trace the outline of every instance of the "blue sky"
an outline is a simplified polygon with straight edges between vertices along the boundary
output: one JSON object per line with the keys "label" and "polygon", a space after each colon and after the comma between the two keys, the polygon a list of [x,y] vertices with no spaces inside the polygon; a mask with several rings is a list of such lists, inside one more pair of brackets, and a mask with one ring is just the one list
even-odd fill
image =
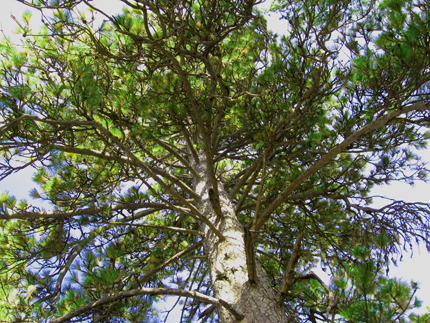
{"label": "blue sky", "polygon": [[[409,252],[403,252],[403,261],[398,261],[398,266],[390,266],[389,276],[402,278],[406,281],[414,280],[420,283],[420,289],[416,295],[423,303],[421,310],[416,312],[426,312],[425,308],[430,306],[430,279],[427,268],[430,264],[430,255],[422,243],[419,247],[415,246],[413,252],[413,259]],[[411,202],[430,202],[430,185],[422,182],[416,182],[414,186],[401,183],[397,183],[386,186],[382,186],[378,187],[373,190],[373,194]],[[0,26],[3,33],[14,40],[14,42],[19,43],[19,36],[13,33],[17,25],[10,16],[12,14],[19,19],[26,7],[14,0],[1,0],[2,8],[0,12]],[[0,183],[0,192],[7,191],[18,198],[27,198],[29,190],[35,185],[30,181],[32,170],[27,170],[6,179]],[[102,5],[110,15],[121,10],[122,6],[119,1],[105,0],[96,0],[91,3],[96,6]],[[269,23],[269,28],[280,34],[286,31],[286,27],[273,13],[268,21]],[[37,29],[40,19],[37,14],[33,14],[30,24]],[[424,160],[430,161],[430,149],[420,152]],[[168,322],[177,322],[172,313],[172,319]]]}

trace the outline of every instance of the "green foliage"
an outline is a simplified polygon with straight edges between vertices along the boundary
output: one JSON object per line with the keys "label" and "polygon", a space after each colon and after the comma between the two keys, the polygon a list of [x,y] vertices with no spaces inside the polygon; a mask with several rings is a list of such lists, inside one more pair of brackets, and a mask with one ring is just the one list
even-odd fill
{"label": "green foliage", "polygon": [[406,318],[404,314],[410,309],[421,306],[420,302],[414,297],[417,288],[417,284],[413,282],[409,284],[396,279],[388,279],[381,274],[381,270],[378,270],[373,259],[369,261],[359,261],[353,264],[348,268],[347,273],[348,277],[351,281],[352,285],[348,290],[343,283],[335,285],[342,288],[341,296],[349,295],[349,300],[340,306],[339,315],[347,322],[390,322],[398,320],[401,322],[406,322]]}
{"label": "green foliage", "polygon": [[[429,245],[430,205],[388,200],[387,205],[378,209],[371,207],[371,187],[395,181],[425,180],[428,172],[417,151],[426,147],[430,114],[429,8],[423,1],[399,0],[373,1],[308,1],[282,0],[272,3],[271,10],[280,13],[287,28],[281,37],[268,30],[266,19],[252,1],[138,1],[132,5],[126,0],[123,12],[112,16],[103,13],[103,8],[77,6],[78,1],[30,1],[48,17],[39,34],[29,29],[30,12],[23,13],[20,31],[25,37],[20,48],[5,39],[0,42],[0,152],[0,180],[30,166],[36,169],[30,194],[36,201],[19,200],[7,193],[0,193],[0,300],[0,320],[12,321],[18,318],[40,322],[76,320],[124,322],[155,321],[160,293],[196,291],[207,296],[217,295],[215,279],[225,279],[207,258],[224,251],[214,250],[213,237],[236,235],[224,227],[236,214],[241,234],[249,230],[248,260],[253,254],[264,269],[265,277],[291,322],[406,322],[428,322],[428,315],[411,315],[411,310],[421,304],[413,297],[418,286],[385,277],[381,272],[400,249],[400,242],[409,243],[419,240]],[[183,299],[183,321],[196,321],[208,306],[196,295]],[[313,271],[319,262],[332,279],[328,287]],[[207,207],[202,201],[210,194],[212,187],[215,198]],[[217,197],[225,218],[215,213]],[[201,320],[217,320],[216,311]]]}
{"label": "green foliage", "polygon": [[[425,313],[427,314],[419,315],[412,314],[408,317],[410,318],[411,322],[422,323],[426,323],[430,322],[430,313]],[[427,306],[427,310],[429,310],[430,312],[430,310]]]}

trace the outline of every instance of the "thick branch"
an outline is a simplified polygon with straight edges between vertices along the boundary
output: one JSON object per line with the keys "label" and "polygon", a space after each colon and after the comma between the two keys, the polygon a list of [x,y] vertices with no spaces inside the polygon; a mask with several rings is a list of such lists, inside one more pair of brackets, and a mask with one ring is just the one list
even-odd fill
{"label": "thick branch", "polygon": [[194,159],[194,160],[197,164],[200,163],[198,155],[194,147],[187,129],[185,126],[182,126],[182,131],[184,135],[184,137],[187,143],[189,151],[190,151]]}
{"label": "thick branch", "polygon": [[426,110],[430,109],[430,103],[419,103],[408,107],[394,111],[376,120],[361,128],[347,138],[341,143],[321,158],[312,166],[296,178],[262,214],[259,218],[256,228],[256,230],[262,227],[271,214],[281,205],[288,195],[289,195],[301,184],[307,179],[314,174],[328,163],[341,152],[347,149],[347,147],[363,136],[381,127],[385,126],[388,122],[402,114],[418,110]]}
{"label": "thick branch", "polygon": [[[193,205],[191,204],[183,197],[178,193],[172,189],[161,179],[160,179],[150,167],[135,156],[123,143],[118,140],[118,138],[111,134],[109,130],[104,127],[99,123],[93,120],[93,126],[103,133],[106,137],[111,139],[129,158],[133,160],[142,168],[147,172],[149,176],[153,178],[158,184],[179,201],[181,201],[184,205],[189,207],[194,216],[208,225],[212,232],[216,234],[222,242],[225,238],[217,228]],[[194,197],[199,200],[199,197],[194,192]]]}
{"label": "thick branch", "polygon": [[255,283],[257,280],[257,276],[255,260],[254,243],[254,232],[249,231],[249,228],[245,227],[244,230],[245,231],[244,238],[245,245],[246,261],[248,272],[248,278],[251,283]]}
{"label": "thick branch", "polygon": [[242,206],[246,199],[254,184],[254,183],[258,176],[259,171],[261,167],[261,162],[260,165],[258,169],[254,172],[253,176],[244,191],[241,198],[238,203],[237,203],[235,212],[238,214],[242,208]]}
{"label": "thick branch", "polygon": [[179,252],[153,269],[148,272],[140,278],[139,277],[138,283],[141,284],[145,283],[151,276],[163,269],[170,264],[179,259],[183,256],[200,247],[203,245],[204,240],[201,240],[201,241],[195,244],[190,246],[182,251]]}
{"label": "thick branch", "polygon": [[[156,170],[151,167],[142,161],[133,154],[122,142],[118,140],[118,138],[110,133],[111,132],[99,123],[93,120],[93,126],[103,133],[106,137],[111,139],[129,158],[133,160],[142,168],[147,172],[149,176],[153,178],[163,188],[174,197],[183,203],[187,206],[197,214],[201,213],[191,204],[188,201],[175,191],[170,188],[163,180],[159,178],[155,172]],[[199,198],[193,191],[193,198]],[[168,174],[163,171],[162,177],[166,174]],[[180,183],[179,179],[176,180]]]}
{"label": "thick branch", "polygon": [[61,291],[61,286],[65,276],[74,260],[80,253],[84,248],[86,246],[83,244],[78,244],[76,249],[74,250],[72,254],[70,254],[65,265],[64,266],[61,270],[55,286],[55,290],[49,295],[39,300],[38,299],[38,303],[42,303],[58,295]]}
{"label": "thick branch", "polygon": [[[156,175],[162,176],[183,189],[191,196],[194,198],[198,198],[194,191],[174,175],[168,173],[161,169],[145,164],[140,160],[123,144],[114,136],[110,132],[110,131],[97,122],[93,121],[84,121],[76,120],[72,121],[64,120],[54,120],[44,119],[34,116],[26,114],[23,114],[13,122],[15,123],[24,120],[32,120],[45,123],[52,125],[83,126],[90,126],[94,127],[103,133],[108,138],[112,139],[119,148],[122,149],[129,158],[125,158],[120,156],[108,155],[92,149],[79,148],[73,147],[67,147],[59,145],[51,145],[55,149],[61,151],[79,154],[92,156],[109,160],[113,160],[122,163],[130,164],[144,168],[152,178],[160,184],[164,188],[177,198],[182,201],[183,198],[178,194],[172,190],[160,179]],[[189,163],[190,171],[193,171]],[[187,205],[186,200],[184,205]]]}
{"label": "thick branch", "polygon": [[294,283],[297,282],[301,280],[314,279],[318,281],[328,293],[328,303],[329,303],[326,311],[327,315],[331,312],[338,303],[339,300],[336,298],[331,290],[322,280],[319,276],[312,272],[298,277],[294,280]]}
{"label": "thick branch", "polygon": [[89,304],[82,306],[76,309],[71,312],[51,321],[51,323],[58,323],[67,322],[73,318],[86,312],[103,305],[119,300],[127,298],[132,297],[143,295],[173,295],[187,297],[195,299],[207,303],[225,306],[217,299],[198,292],[192,291],[175,289],[165,288],[138,288],[134,289],[120,292],[111,296],[107,296]]}
{"label": "thick branch", "polygon": [[239,321],[243,319],[244,317],[245,316],[239,313],[229,304],[225,301],[221,299],[219,299],[219,303],[223,306]]}
{"label": "thick branch", "polygon": [[[50,212],[46,211],[36,212],[25,212],[17,213],[10,215],[0,214],[0,219],[7,219],[5,220],[14,219],[41,218],[58,218],[80,216],[87,215],[91,215],[99,213],[106,211],[106,207],[94,207],[88,208],[75,210],[63,211],[54,211]],[[116,211],[125,209],[130,210],[134,210],[142,208],[152,208],[155,212],[155,210],[166,209],[172,209],[172,208],[160,203],[137,203],[135,204],[120,204],[113,206],[109,207],[109,211]]]}
{"label": "thick branch", "polygon": [[254,172],[259,172],[261,165],[262,156],[259,157],[259,158],[255,160],[253,164],[250,166],[246,172],[236,184],[230,192],[229,195],[233,200],[235,196],[246,182],[248,180],[250,176],[254,174]]}
{"label": "thick branch", "polygon": [[[121,156],[115,155],[111,155],[100,152],[92,149],[88,149],[72,147],[68,147],[57,145],[52,145],[53,148],[57,150],[67,152],[97,157],[103,159],[117,161],[121,163],[125,163],[133,165],[138,167],[142,167],[142,163],[137,163],[135,159],[126,158]],[[186,191],[192,198],[197,198],[197,196],[193,190],[178,178],[172,174],[168,173],[161,169],[150,165],[145,165],[150,169],[156,174],[164,177],[173,183],[176,184]]]}
{"label": "thick branch", "polygon": [[157,225],[143,224],[133,223],[113,222],[101,222],[110,225],[132,226],[139,227],[143,227],[154,228],[162,230],[166,230],[185,233],[197,235],[202,236],[204,236],[204,233],[200,231],[188,229],[183,229],[185,228],[167,226]]}
{"label": "thick branch", "polygon": [[194,168],[190,165],[188,161],[179,154],[168,144],[161,140],[154,137],[151,139],[153,140],[159,144],[161,146],[171,153],[192,173],[195,178],[198,178],[198,175]]}
{"label": "thick branch", "polygon": [[[121,142],[107,129],[99,123],[95,121],[82,121],[78,120],[74,121],[60,120],[54,120],[44,119],[31,115],[25,114],[20,117],[20,121],[25,119],[37,121],[53,125],[83,126],[90,126],[97,129],[108,138],[112,140],[129,158],[133,164],[142,168],[160,185],[173,196],[198,213],[199,213],[197,209],[186,201],[186,200],[173,190],[161,179],[156,175],[161,175],[181,187],[194,198],[198,198],[194,191],[174,176],[162,170],[152,166],[150,166],[140,160]],[[90,153],[93,151],[88,149],[84,151]],[[56,146],[59,151],[61,146]],[[65,148],[62,148],[65,152]],[[76,153],[77,150],[73,151]]]}
{"label": "thick branch", "polygon": [[220,205],[219,195],[217,195],[215,194],[213,189],[211,188],[208,190],[209,200],[214,211],[219,218],[223,220],[224,216],[221,209],[221,203]]}
{"label": "thick branch", "polygon": [[[296,194],[288,196],[285,200],[287,201],[302,200],[311,198],[321,196],[328,199],[345,199],[345,196],[340,194],[330,194],[323,190],[319,190],[301,194]],[[237,212],[249,209],[253,209],[257,206],[257,202],[251,202],[240,206]],[[273,197],[270,198],[262,200],[260,205],[266,205],[271,203],[277,200]]]}
{"label": "thick branch", "polygon": [[214,305],[212,305],[210,306],[201,313],[200,314],[198,318],[199,319],[201,319],[205,317],[209,317],[213,312],[216,308],[216,306]]}
{"label": "thick branch", "polygon": [[82,155],[91,156],[107,160],[118,161],[116,162],[138,166],[134,161],[129,158],[124,157],[120,155],[112,155],[108,154],[92,149],[74,147],[70,147],[53,144],[49,146],[56,150],[75,154]]}
{"label": "thick branch", "polygon": [[285,295],[294,283],[295,281],[293,277],[294,275],[294,268],[296,265],[299,258],[300,248],[301,241],[303,237],[303,233],[300,233],[296,241],[287,266],[279,291],[277,295],[277,300],[280,304],[282,302]]}

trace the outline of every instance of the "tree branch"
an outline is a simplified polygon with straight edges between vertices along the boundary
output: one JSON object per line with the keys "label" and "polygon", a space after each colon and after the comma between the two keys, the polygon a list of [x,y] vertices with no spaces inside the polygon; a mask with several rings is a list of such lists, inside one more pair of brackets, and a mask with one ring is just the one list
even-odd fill
{"label": "tree branch", "polygon": [[324,283],[320,277],[313,272],[297,277],[294,281],[294,283],[301,280],[314,279],[318,281],[328,293],[328,297],[329,303],[326,311],[327,315],[330,314],[335,307],[338,303],[339,301],[334,295],[330,288]]}
{"label": "tree branch", "polygon": [[[63,211],[54,211],[50,212],[46,211],[36,212],[26,212],[16,213],[12,215],[8,215],[0,214],[0,219],[7,219],[5,220],[14,219],[41,218],[55,218],[70,217],[96,214],[105,211],[107,207],[94,207],[88,208],[75,210]],[[172,208],[160,203],[138,203],[134,204],[120,204],[113,206],[109,207],[109,211],[116,211],[125,209],[130,210],[134,210],[142,208],[151,208],[155,210],[166,209],[172,209]]]}
{"label": "tree branch", "polygon": [[[123,143],[119,141],[117,137],[111,134],[109,130],[99,123],[95,121],[92,121],[93,126],[103,133],[106,137],[111,139],[129,158],[133,160],[142,168],[147,172],[149,176],[153,178],[156,182],[174,197],[179,201],[190,208],[194,212],[202,216],[198,210],[183,197],[178,193],[170,188],[164,181],[157,176],[157,174],[164,176],[169,179],[169,177],[172,178],[174,183],[182,182],[178,179],[174,179],[172,175],[170,175],[165,172],[161,170],[157,170],[143,162],[132,153]],[[190,188],[188,189],[192,194],[194,198],[198,199],[199,197]],[[182,184],[186,186],[183,182]]]}
{"label": "tree branch", "polygon": [[300,245],[303,237],[303,233],[300,233],[297,238],[290,257],[284,276],[279,290],[277,296],[277,302],[280,303],[283,301],[285,295],[291,287],[295,282],[294,277],[293,279],[294,273],[294,268],[296,265],[299,258],[300,249]]}
{"label": "tree branch", "polygon": [[[108,155],[92,149],[88,149],[72,147],[66,147],[58,145],[52,145],[52,147],[56,149],[61,151],[79,154],[92,156],[97,157],[108,160],[113,160],[121,163],[125,163],[133,165],[138,167],[142,167],[142,163],[137,163],[136,160],[115,155]],[[173,183],[176,184],[185,190],[188,194],[194,198],[197,198],[197,196],[193,190],[189,186],[184,183],[177,177],[173,175],[168,173],[161,169],[150,165],[145,165],[150,169],[156,174],[164,177],[169,180]]]}
{"label": "tree branch", "polygon": [[236,206],[236,210],[235,211],[237,215],[242,209],[242,206],[248,196],[248,195],[252,188],[256,179],[257,179],[259,171],[261,168],[262,165],[261,162],[257,170],[255,170],[253,175],[251,179],[241,197]]}
{"label": "tree branch", "polygon": [[200,301],[218,306],[224,306],[235,318],[239,320],[243,319],[243,315],[239,314],[231,305],[223,300],[208,296],[199,292],[167,288],[138,288],[120,292],[111,296],[107,296],[89,304],[80,307],[58,318],[51,321],[51,323],[59,323],[66,322],[79,315],[103,305],[122,299],[143,295],[174,295],[182,297],[186,297],[196,299]]}
{"label": "tree branch", "polygon": [[255,261],[254,242],[254,232],[250,232],[252,231],[247,227],[244,227],[244,237],[245,247],[246,261],[248,272],[248,278],[251,283],[255,283],[257,280],[257,274]]}
{"label": "tree branch", "polygon": [[230,198],[234,198],[235,196],[246,182],[252,174],[253,176],[254,172],[257,172],[257,174],[261,167],[261,161],[263,157],[261,155],[259,158],[255,160],[253,164],[252,164],[241,178],[236,184],[230,192],[229,194]]}
{"label": "tree branch", "polygon": [[[307,199],[315,197],[321,196],[328,199],[345,199],[345,196],[340,194],[328,194],[327,191],[320,190],[318,191],[313,191],[308,193],[298,194],[291,195],[285,198],[286,201],[290,201]],[[250,209],[254,209],[256,207],[257,203],[258,202],[251,202],[240,206],[239,211]],[[270,197],[272,198],[265,199],[261,201],[261,205],[266,205],[271,203],[275,201],[277,199],[274,197]]]}
{"label": "tree branch", "polygon": [[171,153],[192,173],[195,178],[198,178],[198,175],[194,168],[193,168],[187,160],[171,147],[170,146],[170,145],[161,140],[157,138],[153,137],[152,140],[153,140],[161,146]]}
{"label": "tree branch", "polygon": [[[146,164],[139,159],[121,142],[111,132],[98,122],[94,121],[78,121],[56,120],[43,119],[32,115],[25,114],[22,116],[22,120],[27,119],[41,122],[53,125],[83,126],[90,126],[97,129],[108,138],[110,139],[129,157],[130,161],[126,159],[128,163],[133,162],[133,165],[143,168],[148,174],[150,176],[173,196],[195,211],[198,212],[196,208],[190,204],[176,192],[171,189],[164,181],[157,176],[157,174],[166,177],[167,179],[180,186],[194,198],[198,198],[194,191],[176,177],[162,170]],[[85,152],[89,154],[95,152],[86,148]],[[62,146],[57,146],[58,150]],[[98,155],[96,156],[100,157],[103,155]]]}
{"label": "tree branch", "polygon": [[22,114],[17,120],[21,121],[24,120],[32,120],[54,125],[83,126],[91,126],[102,132],[106,137],[111,139],[129,158],[119,157],[120,156],[114,157],[110,155],[106,155],[100,152],[90,149],[66,147],[58,145],[53,145],[57,150],[81,154],[89,155],[105,159],[118,161],[119,162],[123,162],[144,168],[153,179],[174,196],[180,200],[186,205],[188,204],[180,195],[173,191],[160,179],[155,174],[162,176],[184,189],[188,194],[194,198],[198,198],[194,191],[190,188],[177,177],[155,167],[145,164],[140,160],[106,128],[96,121],[78,121],[56,120],[43,119],[38,117],[26,114]]}
{"label": "tree branch", "polygon": [[399,116],[399,115],[413,111],[430,109],[430,103],[418,103],[411,106],[399,109],[379,118],[356,131],[348,137],[341,143],[322,157],[313,165],[295,179],[279,196],[269,207],[265,209],[263,213],[260,217],[255,230],[257,230],[262,227],[271,214],[277,207],[281,205],[288,195],[292,193],[295,189],[307,179],[332,160],[336,156],[361,137],[377,129],[386,125],[391,120]]}
{"label": "tree branch", "polygon": [[202,236],[204,236],[204,233],[200,231],[169,226],[156,225],[144,224],[132,223],[112,222],[100,222],[110,225],[132,226],[139,227],[143,227],[154,228],[162,230],[167,230],[185,233],[197,235]]}
{"label": "tree branch", "polygon": [[60,293],[61,291],[61,286],[65,276],[74,260],[80,253],[84,248],[87,245],[83,244],[78,244],[76,249],[74,250],[72,254],[70,254],[65,265],[64,266],[61,270],[55,286],[55,290],[49,295],[37,301],[38,303],[42,303],[54,297]]}
{"label": "tree branch", "polygon": [[138,288],[136,289],[128,290],[120,292],[111,296],[108,296],[86,305],[84,305],[58,318],[51,321],[51,323],[57,323],[68,322],[73,318],[86,312],[106,304],[119,300],[127,298],[132,297],[143,295],[173,295],[187,297],[196,299],[206,303],[225,306],[220,301],[220,300],[206,295],[199,292],[184,290],[165,288]]}
{"label": "tree branch", "polygon": [[139,277],[138,283],[141,284],[145,283],[151,276],[163,269],[167,266],[183,256],[196,249],[203,245],[204,240],[201,240],[201,241],[195,244],[190,246],[183,250],[179,252],[173,256],[156,267],[145,274],[140,278]]}

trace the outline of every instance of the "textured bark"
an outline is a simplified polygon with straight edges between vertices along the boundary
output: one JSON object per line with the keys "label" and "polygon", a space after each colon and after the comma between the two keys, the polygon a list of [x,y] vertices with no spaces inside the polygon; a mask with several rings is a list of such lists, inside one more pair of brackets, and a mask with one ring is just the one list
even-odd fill
{"label": "textured bark", "polygon": [[203,155],[199,155],[200,164],[195,166],[200,177],[195,183],[196,193],[202,198],[197,206],[200,212],[212,222],[226,239],[222,242],[216,235],[211,232],[207,225],[202,224],[202,228],[205,232],[204,251],[208,258],[208,263],[215,297],[230,304],[235,311],[244,318],[235,317],[225,306],[217,306],[220,322],[287,322],[287,317],[284,311],[276,301],[276,296],[274,291],[270,286],[267,278],[261,266],[256,262],[256,283],[249,282],[244,239],[244,228],[238,220],[232,203],[222,185],[218,181],[219,199],[222,217],[217,215],[212,206],[209,191],[212,187],[208,177],[206,159]]}

